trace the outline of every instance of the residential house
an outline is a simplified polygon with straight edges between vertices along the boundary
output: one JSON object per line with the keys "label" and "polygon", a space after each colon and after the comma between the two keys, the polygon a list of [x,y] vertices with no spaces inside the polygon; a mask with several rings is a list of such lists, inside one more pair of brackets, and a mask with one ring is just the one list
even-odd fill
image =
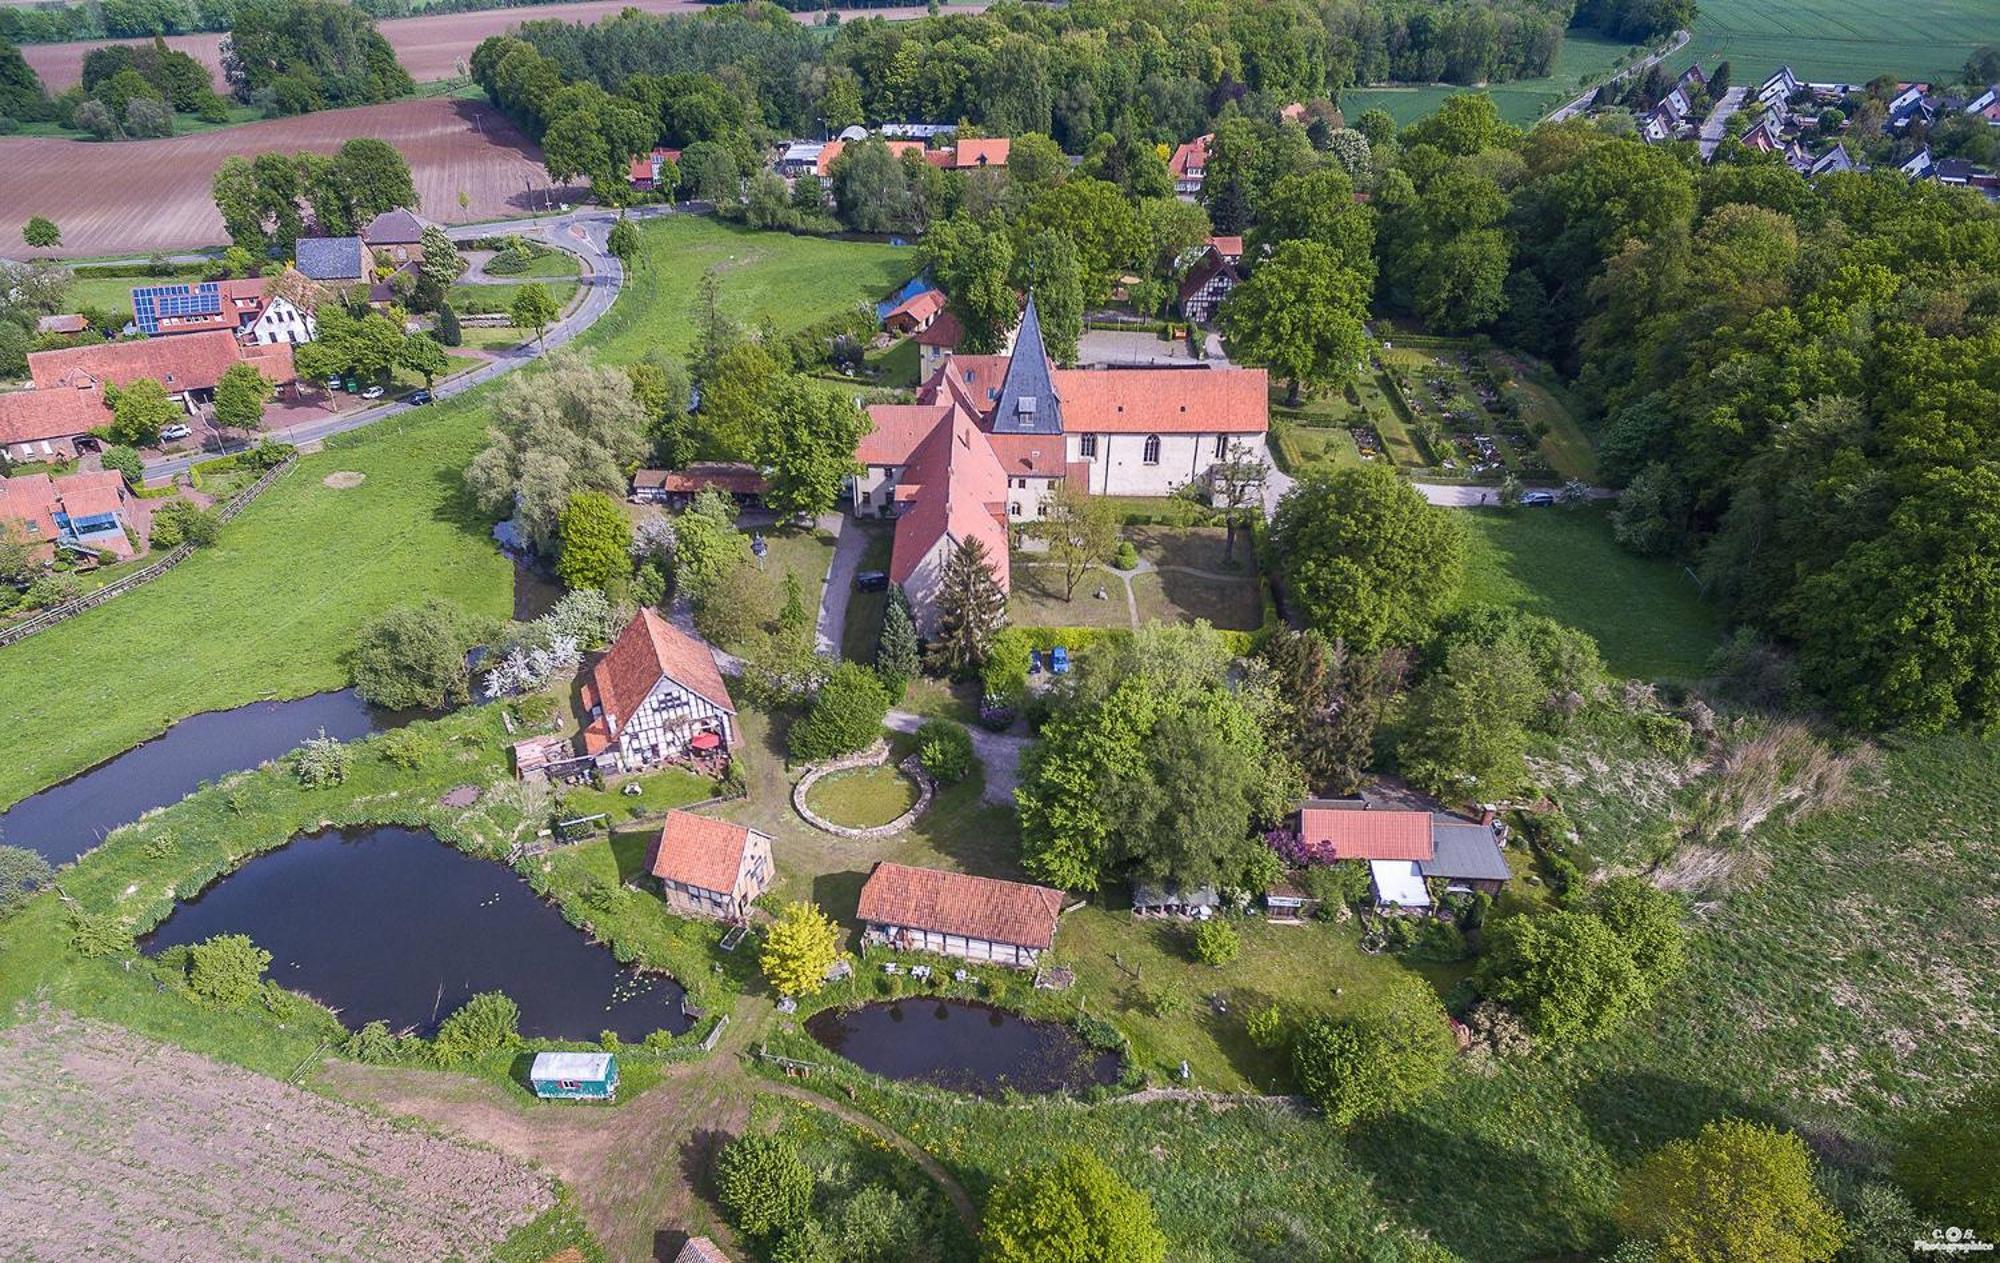
{"label": "residential house", "polygon": [[858,910],[866,943],[885,945],[900,951],[923,951],[1016,967],[1032,967],[1053,944],[1063,900],[1063,892],[1047,887],[885,862],[876,863],[861,891]]}
{"label": "residential house", "polygon": [[1011,149],[1011,140],[1007,138],[960,138],[953,147],[930,150],[925,153],[925,160],[945,169],[962,171],[1005,168]]}
{"label": "residential house", "polygon": [[747,917],[752,902],[769,889],[775,879],[771,837],[748,827],[679,810],[670,810],[657,842],[651,871],[661,882],[667,905],[675,914],[738,922]]}
{"label": "residential house", "polygon": [[1169,169],[1175,180],[1176,195],[1185,201],[1198,201],[1204,182],[1208,148],[1215,138],[1212,132],[1179,145],[1169,160]]}
{"label": "residential house", "polygon": [[1499,835],[1490,812],[1479,823],[1422,811],[1371,809],[1359,799],[1308,800],[1300,810],[1300,839],[1308,852],[1321,861],[1357,860],[1369,863],[1377,904],[1421,909],[1431,905],[1429,882],[1440,882],[1445,893],[1498,893],[1511,875],[1499,845]]}
{"label": "residential house", "polygon": [[1207,246],[1232,265],[1240,264],[1245,252],[1244,238],[1239,234],[1210,236]]}
{"label": "residential house", "polygon": [[794,179],[802,175],[816,172],[822,153],[826,146],[826,142],[794,141],[781,150],[774,167],[778,174],[788,179]]}
{"label": "residential house", "polygon": [[963,325],[947,306],[929,325],[913,336],[918,347],[920,380],[927,380],[937,372],[947,358],[958,351],[964,337]]}
{"label": "residential house", "polygon": [[424,256],[422,238],[424,230],[433,225],[408,209],[396,208],[375,216],[361,231],[360,238],[369,251],[385,254],[397,268],[405,264],[421,262]]}
{"label": "residential house", "polygon": [[64,461],[95,445],[88,432],[109,424],[113,417],[100,394],[63,390],[22,390],[0,392],[0,452],[11,462]]}
{"label": "residential house", "polygon": [[689,1237],[674,1258],[673,1263],[730,1263],[728,1256],[707,1236]]}
{"label": "residential house", "polygon": [[[1222,301],[1241,283],[1241,277],[1234,262],[1211,244],[1183,277],[1178,290],[1178,306],[1184,318],[1196,324],[1206,325],[1212,322]],[[1240,259],[1240,237],[1236,241]]]}
{"label": "residential house", "polygon": [[1087,494],[1163,496],[1203,478],[1240,449],[1267,461],[1268,377],[1263,369],[1217,368],[1058,369],[1049,360],[1031,295],[1010,354],[985,356],[947,354],[921,387],[915,403],[871,406],[872,429],[856,449],[863,471],[853,483],[853,510],[857,515],[897,519],[889,577],[904,586],[923,635],[935,624],[931,599],[945,559],[968,537],[985,541],[997,583],[1008,588],[1007,524],[1037,521],[1056,484],[1066,482]]}
{"label": "residential house", "polygon": [[1930,175],[1935,164],[1931,153],[1927,145],[1899,166],[1898,171],[1911,180],[1921,179]]}
{"label": "residential house", "polygon": [[340,287],[373,283],[375,273],[371,255],[358,236],[301,238],[295,243],[295,266],[305,277],[323,285]]}
{"label": "residential house", "polygon": [[1944,158],[1936,161],[1930,175],[1940,184],[1956,187],[1969,187],[1977,170],[1974,164],[1962,158]]}
{"label": "residential house", "polygon": [[1754,99],[1759,106],[1773,106],[1782,104],[1800,91],[1803,85],[1788,66],[1782,67],[1759,86]]}
{"label": "residential house", "polygon": [[1814,160],[1807,173],[1810,178],[1834,172],[1858,171],[1862,168],[1851,158],[1843,143],[1836,143],[1832,148]]}
{"label": "residential house", "polygon": [[700,490],[715,489],[727,492],[746,508],[758,504],[768,488],[767,480],[754,466],[743,462],[712,461],[692,463],[680,470],[640,469],[633,474],[631,498],[636,503],[664,503],[677,508],[685,507]]}
{"label": "residential house", "polygon": [[52,477],[41,472],[0,478],[0,521],[12,522],[29,543],[34,554],[42,560],[50,559],[59,547],[128,560],[139,552],[124,532],[134,502],[121,475],[114,471],[87,471]]}
{"label": "residential house", "polygon": [[1696,90],[1707,91],[1708,79],[1698,62],[1694,63],[1681,73],[1677,80],[1677,87],[1687,90]]}
{"label": "residential house", "polygon": [[649,192],[662,190],[665,182],[665,168],[668,163],[678,164],[682,151],[676,148],[655,147],[648,154],[631,159],[628,165],[628,185],[636,191]]}
{"label": "residential house", "polygon": [[1782,152],[1785,148],[1785,143],[1776,124],[1768,119],[1759,122],[1747,130],[1740,139],[1745,148],[1758,152],[1773,153]]}
{"label": "residential house", "polygon": [[1897,132],[1907,129],[1911,124],[1920,122],[1927,125],[1933,120],[1936,110],[1929,100],[1929,85],[1924,83],[1901,83],[1897,94],[1886,105],[1888,119],[1884,131]]}
{"label": "residential house", "polygon": [[283,295],[272,291],[271,282],[260,277],[146,286],[131,290],[135,329],[153,338],[226,329],[245,341],[257,345],[294,344],[311,341],[316,332],[315,318]]}
{"label": "residential house", "polygon": [[927,142],[955,134],[958,125],[947,123],[910,123],[892,122],[882,124],[878,129],[880,135],[888,139],[909,139]]}
{"label": "residential house", "polygon": [[884,319],[884,326],[889,333],[901,336],[919,333],[931,327],[946,312],[947,300],[942,290],[933,287],[922,290],[906,298],[890,310]]}
{"label": "residential house", "polygon": [[590,718],[582,733],[585,754],[607,771],[635,771],[675,760],[721,757],[737,743],[736,710],[709,647],[671,624],[648,606],[633,619],[592,667],[582,690],[582,702]]}

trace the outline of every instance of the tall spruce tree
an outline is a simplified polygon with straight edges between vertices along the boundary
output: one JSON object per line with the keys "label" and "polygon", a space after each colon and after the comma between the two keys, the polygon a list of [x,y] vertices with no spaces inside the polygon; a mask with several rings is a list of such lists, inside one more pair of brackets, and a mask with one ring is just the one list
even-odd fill
{"label": "tall spruce tree", "polygon": [[1007,599],[994,578],[983,540],[970,536],[962,540],[947,563],[936,595],[937,629],[931,648],[932,665],[941,672],[955,674],[977,668],[984,661],[993,638],[1004,625]]}
{"label": "tall spruce tree", "polygon": [[907,681],[915,676],[920,668],[920,650],[914,622],[907,597],[900,585],[890,585],[876,652],[876,667],[886,677],[893,677]]}

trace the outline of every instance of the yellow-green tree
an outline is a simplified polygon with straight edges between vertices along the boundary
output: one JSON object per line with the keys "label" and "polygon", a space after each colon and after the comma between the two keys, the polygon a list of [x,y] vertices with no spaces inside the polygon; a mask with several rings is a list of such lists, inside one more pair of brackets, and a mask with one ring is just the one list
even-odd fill
{"label": "yellow-green tree", "polygon": [[760,964],[766,978],[781,995],[800,996],[816,994],[824,986],[826,974],[840,958],[839,927],[810,901],[795,901],[786,905],[765,938],[760,957]]}
{"label": "yellow-green tree", "polygon": [[1088,1152],[1077,1148],[1046,1164],[1018,1170],[1000,1183],[988,1205],[983,1228],[984,1263],[1158,1263],[1165,1258],[1166,1240],[1158,1227],[1149,1199]]}
{"label": "yellow-green tree", "polygon": [[1624,1179],[1616,1218],[1629,1236],[1655,1243],[1661,1263],[1718,1263],[1754,1259],[1770,1263],[1818,1263],[1832,1258],[1843,1242],[1842,1221],[1815,1189],[1810,1153],[1796,1134],[1740,1120],[1724,1119],[1709,1123],[1695,1138],[1673,1141],[1635,1167]]}

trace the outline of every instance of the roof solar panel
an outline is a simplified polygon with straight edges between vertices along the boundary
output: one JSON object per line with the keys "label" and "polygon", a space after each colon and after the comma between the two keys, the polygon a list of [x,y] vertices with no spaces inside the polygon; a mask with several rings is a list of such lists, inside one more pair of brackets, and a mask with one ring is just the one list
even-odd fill
{"label": "roof solar panel", "polygon": [[181,318],[220,314],[222,308],[219,283],[210,281],[193,284],[146,286],[133,289],[132,293],[136,326],[143,332],[150,334],[159,333],[161,318]]}

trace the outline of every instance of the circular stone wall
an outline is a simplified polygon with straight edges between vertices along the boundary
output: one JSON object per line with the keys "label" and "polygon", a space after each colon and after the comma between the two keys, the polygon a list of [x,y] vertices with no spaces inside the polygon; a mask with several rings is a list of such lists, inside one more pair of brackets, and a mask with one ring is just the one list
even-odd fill
{"label": "circular stone wall", "polygon": [[813,766],[794,788],[793,801],[796,812],[813,827],[840,837],[861,840],[891,836],[905,830],[928,809],[935,792],[935,783],[924,770],[914,754],[901,761],[897,768],[918,785],[917,801],[899,817],[882,825],[858,828],[836,824],[817,814],[808,804],[809,793],[822,778],[835,773],[861,768],[886,765],[889,760],[889,748],[885,742],[879,742],[868,750]]}

